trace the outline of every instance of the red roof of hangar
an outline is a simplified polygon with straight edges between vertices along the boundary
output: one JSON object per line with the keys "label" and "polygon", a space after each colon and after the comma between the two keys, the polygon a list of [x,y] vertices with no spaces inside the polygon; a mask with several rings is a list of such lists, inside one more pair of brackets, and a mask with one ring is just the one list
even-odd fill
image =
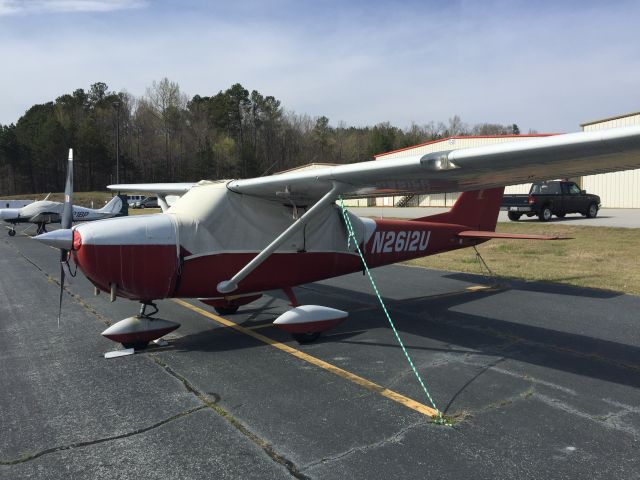
{"label": "red roof of hangar", "polygon": [[522,137],[530,138],[534,138],[558,135],[558,133],[544,133],[542,134],[521,134],[517,135],[513,134],[503,135],[458,136],[452,136],[434,140],[411,146],[374,155],[375,159],[389,154],[396,153],[441,142],[458,139],[471,139],[494,138],[510,138],[515,137],[524,138]]}

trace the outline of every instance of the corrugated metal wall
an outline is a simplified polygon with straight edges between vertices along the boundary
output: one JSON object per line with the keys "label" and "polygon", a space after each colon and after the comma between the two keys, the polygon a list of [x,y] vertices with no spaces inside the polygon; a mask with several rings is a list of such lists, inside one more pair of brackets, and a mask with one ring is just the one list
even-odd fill
{"label": "corrugated metal wall", "polygon": [[[584,177],[580,179],[573,179],[584,189],[601,197],[602,206],[606,208],[640,208],[640,169]],[[512,141],[522,141],[532,138],[526,135],[519,136],[469,137],[457,137],[441,140],[378,156],[377,159],[392,159],[453,149],[466,148]],[[614,118],[607,119],[582,125],[584,131],[588,131],[636,125],[640,125],[640,112]],[[418,195],[406,201],[406,206],[451,206],[458,197],[458,193],[448,193],[431,195]],[[505,187],[505,194],[517,194],[528,193],[531,184],[523,184]],[[392,206],[405,201],[404,197],[392,197],[378,198],[375,203],[380,206]]]}
{"label": "corrugated metal wall", "polygon": [[[582,177],[582,188],[601,197],[601,202],[603,207],[614,208],[640,208],[640,169]],[[583,131],[589,131],[630,126],[636,125],[640,125],[640,112],[622,117],[610,119],[583,125]]]}
{"label": "corrugated metal wall", "polygon": [[629,126],[640,125],[640,113],[634,113],[625,116],[614,118],[586,124],[583,124],[583,131],[589,131],[606,129],[624,127]]}
{"label": "corrugated metal wall", "polygon": [[595,175],[583,177],[582,182],[582,188],[601,197],[601,203],[603,207],[614,208],[640,208],[640,170],[628,170],[626,171]]}

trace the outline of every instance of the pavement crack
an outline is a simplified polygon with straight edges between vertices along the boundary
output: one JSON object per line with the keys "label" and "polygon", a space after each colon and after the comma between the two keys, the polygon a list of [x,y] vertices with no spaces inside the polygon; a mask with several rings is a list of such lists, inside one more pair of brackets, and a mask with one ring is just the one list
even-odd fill
{"label": "pavement crack", "polygon": [[[277,451],[269,442],[262,438],[252,431],[233,415],[218,404],[220,397],[216,394],[208,394],[200,391],[184,377],[171,368],[171,367],[161,360],[157,354],[149,354],[148,357],[155,363],[183,384],[186,390],[194,395],[204,404],[199,408],[209,408],[219,415],[246,437],[260,448],[275,462],[285,467],[292,477],[301,480],[310,480],[295,464]],[[215,400],[210,400],[212,395]]]}
{"label": "pavement crack", "polygon": [[334,462],[339,461],[358,452],[362,453],[370,450],[379,448],[392,443],[400,443],[404,438],[407,432],[420,426],[428,425],[428,421],[421,420],[405,427],[389,437],[388,437],[376,442],[352,448],[341,453],[312,462],[302,467],[301,471],[309,471],[319,466]]}
{"label": "pavement crack", "polygon": [[481,408],[473,410],[465,410],[459,413],[467,417],[472,416],[489,411],[509,406],[517,402],[529,400],[535,393],[535,387],[531,386],[523,391],[493,402]]}
{"label": "pavement crack", "polygon": [[96,445],[137,435],[142,434],[160,427],[175,420],[188,416],[198,411],[206,408],[205,404],[200,406],[184,411],[163,420],[152,425],[129,432],[121,434],[83,442],[77,442],[65,445],[61,445],[47,449],[31,454],[26,454],[18,458],[9,460],[0,460],[0,465],[15,465],[31,461],[45,455],[62,451]]}
{"label": "pavement crack", "polygon": [[631,425],[623,420],[623,417],[631,413],[635,413],[633,407],[631,408],[623,404],[613,404],[620,407],[620,411],[612,412],[599,415],[593,415],[578,409],[559,400],[536,392],[534,397],[549,406],[579,417],[605,426],[608,428],[626,433],[630,435],[636,440],[640,439],[640,432]]}
{"label": "pavement crack", "polygon": [[[13,465],[33,460],[41,456],[59,451],[82,447],[119,439],[145,432],[181,417],[206,408],[212,409],[265,452],[272,460],[286,468],[292,477],[301,480],[308,480],[308,477],[301,473],[296,465],[277,451],[271,444],[254,433],[228,412],[218,405],[220,399],[217,394],[207,394],[200,391],[185,378],[159,359],[156,354],[151,353],[147,357],[183,384],[186,390],[198,398],[204,404],[174,416],[150,427],[121,435],[93,441],[75,443],[56,447],[33,454],[27,454],[19,458],[5,461],[0,460],[0,465]],[[75,294],[65,287],[64,292],[103,323],[111,325],[111,321],[99,313],[87,302],[80,296]],[[18,254],[44,275],[49,282],[60,285],[59,281],[50,275],[40,266],[20,251],[14,247]]]}

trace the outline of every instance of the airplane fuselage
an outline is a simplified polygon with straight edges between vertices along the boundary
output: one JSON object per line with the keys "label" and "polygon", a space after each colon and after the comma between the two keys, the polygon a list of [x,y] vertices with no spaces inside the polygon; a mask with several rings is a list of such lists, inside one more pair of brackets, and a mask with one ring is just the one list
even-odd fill
{"label": "airplane fuselage", "polygon": [[[195,198],[182,198],[168,213],[152,215],[120,218],[76,226],[74,230],[73,258],[85,275],[101,290],[110,291],[114,284],[118,296],[144,301],[172,297],[201,298],[221,297],[218,284],[232,277],[294,221],[291,205],[252,199],[213,185],[206,187],[196,187]],[[363,270],[362,262],[353,242],[349,245],[340,207],[332,203],[325,211],[268,258],[239,284],[234,295],[289,287]],[[436,223],[425,221],[375,220],[349,215],[368,266],[376,267],[477,244],[482,240],[458,238],[457,233],[470,228],[464,225]]]}
{"label": "airplane fuselage", "polygon": [[[8,223],[15,225],[21,223],[32,223],[40,225],[44,225],[54,223],[60,223],[63,207],[63,203],[44,200],[31,203],[21,208],[16,208],[0,209],[0,219]],[[73,222],[93,221],[112,217],[119,212],[121,204],[116,201],[112,200],[111,206],[100,209],[93,209],[75,205],[73,207],[72,214]]]}

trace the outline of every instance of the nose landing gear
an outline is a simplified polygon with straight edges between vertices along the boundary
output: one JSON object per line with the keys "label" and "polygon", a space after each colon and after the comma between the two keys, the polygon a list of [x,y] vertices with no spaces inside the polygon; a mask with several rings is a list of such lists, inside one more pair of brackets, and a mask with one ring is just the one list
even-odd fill
{"label": "nose landing gear", "polygon": [[[102,335],[111,340],[122,344],[125,348],[142,349],[146,348],[149,342],[157,339],[177,329],[181,325],[175,322],[153,317],[159,311],[156,305],[152,301],[141,302],[140,313],[135,316],[129,317],[116,323],[105,330]],[[149,306],[152,310],[150,313],[146,313]]]}

